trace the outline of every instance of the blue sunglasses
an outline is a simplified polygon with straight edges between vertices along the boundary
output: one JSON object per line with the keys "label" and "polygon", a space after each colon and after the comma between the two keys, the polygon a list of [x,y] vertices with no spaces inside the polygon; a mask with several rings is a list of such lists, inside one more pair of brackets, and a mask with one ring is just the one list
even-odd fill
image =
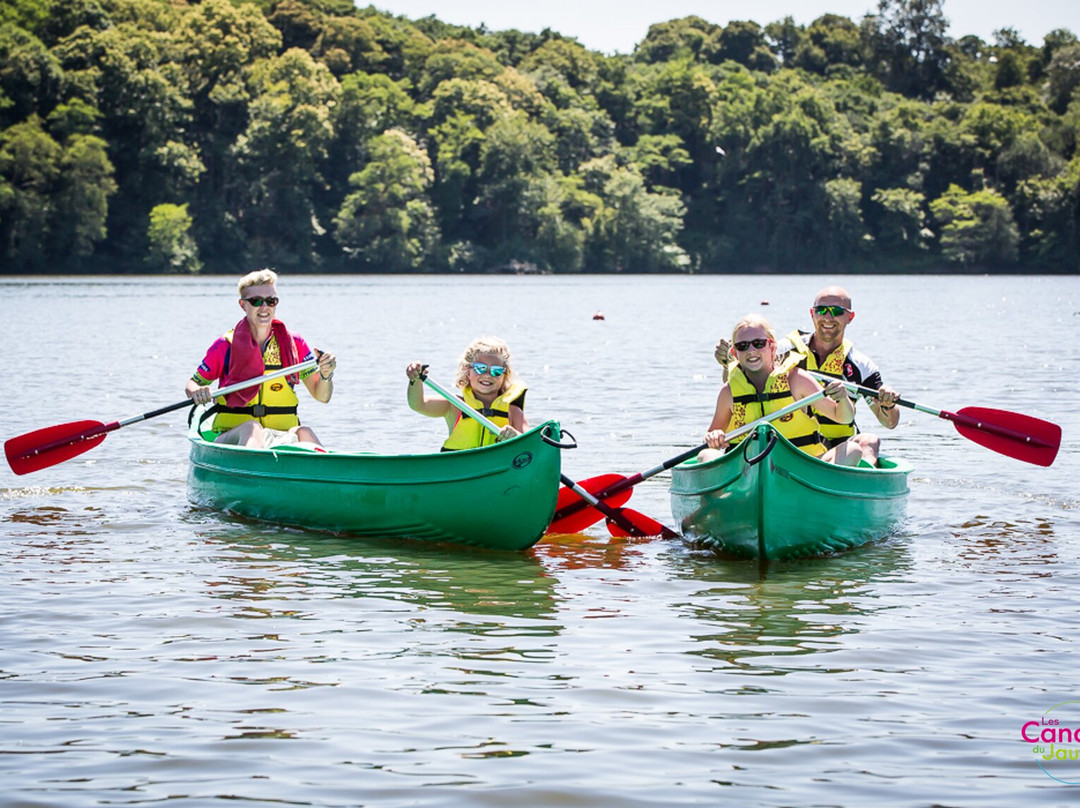
{"label": "blue sunglasses", "polygon": [[498,378],[503,375],[506,369],[504,366],[494,365],[489,366],[485,363],[475,362],[471,364],[472,371],[481,376],[490,371],[490,375],[494,378]]}

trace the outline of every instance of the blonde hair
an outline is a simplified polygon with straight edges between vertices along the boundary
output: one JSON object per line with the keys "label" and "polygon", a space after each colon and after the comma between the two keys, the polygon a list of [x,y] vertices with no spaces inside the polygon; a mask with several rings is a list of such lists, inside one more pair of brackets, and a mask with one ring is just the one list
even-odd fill
{"label": "blonde hair", "polygon": [[250,272],[241,278],[238,284],[238,295],[243,298],[243,292],[246,288],[259,285],[276,284],[278,277],[277,273],[267,268]]}
{"label": "blonde hair", "polygon": [[482,337],[473,340],[466,348],[460,358],[455,382],[458,387],[462,389],[468,385],[468,375],[472,364],[480,354],[488,354],[498,357],[501,363],[505,368],[505,372],[502,377],[503,386],[500,390],[508,387],[513,384],[514,372],[512,367],[510,350],[504,341],[496,337]]}
{"label": "blonde hair", "polygon": [[777,339],[775,330],[768,320],[759,314],[752,313],[745,316],[738,321],[734,327],[732,333],[732,344],[737,341],[736,336],[741,329],[748,327],[758,327],[763,328],[775,346]]}

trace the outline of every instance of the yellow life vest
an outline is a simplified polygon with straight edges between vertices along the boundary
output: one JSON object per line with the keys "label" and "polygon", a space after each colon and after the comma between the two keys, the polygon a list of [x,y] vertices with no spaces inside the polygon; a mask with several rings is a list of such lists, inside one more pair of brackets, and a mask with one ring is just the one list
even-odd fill
{"label": "yellow life vest", "polygon": [[[477,398],[469,385],[462,390],[462,397],[465,403],[501,428],[509,423],[509,409],[512,404],[523,408],[527,388],[517,385],[512,385],[501,393],[490,405],[486,405]],[[496,443],[497,436],[473,418],[459,412],[457,420],[451,433],[442,446],[442,451],[452,451],[475,448]]]}
{"label": "yellow life vest", "polygon": [[[213,431],[221,433],[250,420],[256,420],[265,427],[285,431],[300,424],[297,413],[298,398],[293,388],[284,377],[268,381],[260,386],[256,398],[243,407],[228,407],[223,396],[215,399]],[[279,346],[276,339],[272,334],[263,351],[263,359],[266,373],[282,368]],[[231,330],[223,336],[232,344],[233,332]]]}
{"label": "yellow life vest", "polygon": [[[843,380],[845,377],[844,366],[849,354],[853,348],[853,344],[845,338],[840,345],[829,354],[820,365],[814,352],[804,340],[802,332],[795,330],[787,338],[793,346],[793,353],[808,371],[816,371]],[[831,447],[853,436],[858,431],[853,419],[851,424],[842,424],[834,421],[826,416],[819,414],[818,419],[822,436]]]}
{"label": "yellow life vest", "polygon": [[[791,404],[795,401],[790,388],[787,374],[798,361],[794,357],[775,369],[767,378],[764,391],[759,393],[738,365],[730,369],[728,382],[733,398],[732,416],[724,432],[731,431]],[[819,457],[827,451],[822,442],[817,419],[803,407],[770,423],[795,446],[813,456]],[[738,443],[742,438],[733,441]]]}

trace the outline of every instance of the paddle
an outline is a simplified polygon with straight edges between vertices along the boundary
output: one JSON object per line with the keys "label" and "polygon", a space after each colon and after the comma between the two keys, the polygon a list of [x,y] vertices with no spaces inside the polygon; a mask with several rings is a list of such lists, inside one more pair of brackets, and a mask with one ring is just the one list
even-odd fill
{"label": "paddle", "polygon": [[[643,514],[627,509],[615,508],[597,500],[588,492],[564,474],[560,474],[561,482],[573,490],[593,507],[597,508],[609,521],[616,524],[631,536],[649,536],[660,535],[668,538],[677,535],[661,524]],[[439,384],[428,378],[426,372],[421,372],[421,378],[424,383],[462,412],[471,417],[494,434],[499,434],[501,430],[498,426],[471,407],[459,398],[443,388]]]}
{"label": "paddle", "polygon": [[[964,407],[956,413],[936,409],[899,398],[896,403],[905,407],[951,421],[960,434],[974,442],[1001,454],[1029,463],[1047,467],[1052,464],[1059,450],[1062,432],[1061,427],[1053,423],[1026,415],[1003,410],[979,407]],[[844,385],[862,395],[876,398],[880,394],[876,390],[845,381]],[[836,379],[824,374],[812,372],[818,379]]]}
{"label": "paddle", "polygon": [[[44,428],[12,438],[5,442],[5,452],[9,465],[16,474],[22,475],[63,462],[87,451],[101,443],[107,434],[122,427],[193,405],[190,399],[120,421],[104,424],[98,421],[84,420]],[[215,391],[215,396],[221,396],[257,385],[273,379],[300,372],[317,366],[317,359],[310,360],[245,381],[233,384]]]}
{"label": "paddle", "polygon": [[[593,494],[592,498],[603,501],[626,494],[631,488],[644,480],[694,457],[708,446],[703,443],[676,456],[649,470],[627,477],[611,474],[590,478],[579,484]],[[579,532],[602,517],[596,513],[589,500],[575,496],[569,490],[563,489],[560,494],[555,513],[549,528],[550,532]],[[733,439],[753,431],[760,425],[792,413],[824,396],[824,389],[815,393],[728,433],[727,438]]]}

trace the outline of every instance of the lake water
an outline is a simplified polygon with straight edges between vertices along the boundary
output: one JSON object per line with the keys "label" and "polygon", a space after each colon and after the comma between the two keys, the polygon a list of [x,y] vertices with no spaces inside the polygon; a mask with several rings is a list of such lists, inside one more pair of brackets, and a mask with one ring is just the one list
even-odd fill
{"label": "lake water", "polygon": [[[763,311],[782,332],[808,324],[807,308],[819,287],[839,280],[851,290],[858,315],[847,332],[907,398],[935,408],[994,407],[1052,420],[1065,428],[1061,454],[1050,469],[1031,466],[972,444],[943,419],[905,409],[885,449],[914,463],[907,522],[897,536],[833,557],[769,566],[721,560],[677,540],[612,540],[602,526],[517,554],[450,552],[418,543],[361,541],[243,521],[188,505],[184,411],[125,427],[76,459],[22,478],[0,469],[0,806],[270,805],[335,806],[1067,806],[1080,802],[1080,761],[1044,760],[1021,735],[1023,725],[1079,727],[1080,466],[1076,414],[1080,373],[1080,279],[1037,277],[283,277],[279,313],[296,331],[340,357],[332,403],[303,402],[301,414],[331,447],[389,453],[434,450],[445,428],[406,408],[404,365],[417,358],[446,386],[463,345],[489,332],[506,338],[530,391],[527,411],[533,422],[557,417],[580,443],[563,457],[570,477],[638,472],[701,442],[721,380],[711,347],[747,311]],[[0,278],[0,334],[10,381],[3,390],[3,439],[68,420],[121,420],[176,402],[209,342],[240,317],[232,278],[7,278]],[[639,485],[628,505],[671,525],[666,474]]]}

